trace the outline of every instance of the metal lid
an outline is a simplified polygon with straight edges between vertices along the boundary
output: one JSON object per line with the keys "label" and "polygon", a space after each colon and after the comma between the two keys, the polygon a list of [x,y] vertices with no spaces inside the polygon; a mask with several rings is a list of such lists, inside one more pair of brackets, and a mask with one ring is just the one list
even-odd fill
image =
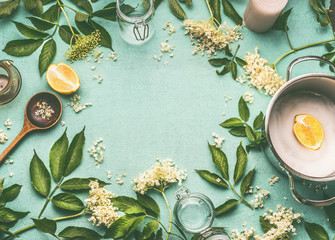
{"label": "metal lid", "polygon": [[200,235],[195,238],[197,240],[230,240],[229,236],[226,233],[223,228],[213,227],[214,228],[210,228],[199,234]]}

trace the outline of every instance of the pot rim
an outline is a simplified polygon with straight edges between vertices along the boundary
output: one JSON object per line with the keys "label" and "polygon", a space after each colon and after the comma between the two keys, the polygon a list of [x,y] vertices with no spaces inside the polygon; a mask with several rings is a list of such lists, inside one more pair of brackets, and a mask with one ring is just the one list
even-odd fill
{"label": "pot rim", "polygon": [[335,180],[335,176],[319,177],[310,176],[299,172],[296,170],[292,168],[287,164],[285,162],[279,155],[275,149],[272,143],[269,131],[269,117],[272,111],[274,104],[285,90],[286,90],[293,84],[297,82],[304,81],[305,78],[310,77],[323,77],[328,78],[335,81],[335,76],[327,74],[319,73],[310,73],[306,74],[300,75],[292,79],[291,79],[282,86],[275,94],[272,98],[269,104],[266,112],[265,123],[265,131],[267,142],[272,152],[275,156],[277,160],[281,167],[285,168],[287,170],[291,173],[297,176],[306,180],[314,181],[319,182],[324,182],[333,181]]}

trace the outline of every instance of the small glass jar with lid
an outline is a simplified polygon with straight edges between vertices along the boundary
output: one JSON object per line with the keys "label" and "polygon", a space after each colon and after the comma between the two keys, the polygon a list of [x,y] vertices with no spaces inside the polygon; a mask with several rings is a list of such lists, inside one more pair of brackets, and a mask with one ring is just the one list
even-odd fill
{"label": "small glass jar with lid", "polygon": [[215,218],[215,208],[211,200],[206,196],[200,193],[191,193],[186,187],[182,187],[176,191],[176,195],[177,201],[174,208],[174,214],[177,224],[182,228],[188,232],[196,234],[196,240],[230,240],[229,236],[224,232],[223,228],[211,227]]}
{"label": "small glass jar with lid", "polygon": [[154,4],[153,0],[116,0],[116,9],[117,17],[119,25],[120,35],[127,43],[135,45],[139,45],[144,43],[148,41],[152,36],[154,32],[154,26],[153,22],[154,12]]}
{"label": "small glass jar with lid", "polygon": [[0,60],[0,105],[1,105],[5,104],[11,101],[16,97],[19,92],[21,88],[22,82],[21,76],[19,72],[11,60]]}

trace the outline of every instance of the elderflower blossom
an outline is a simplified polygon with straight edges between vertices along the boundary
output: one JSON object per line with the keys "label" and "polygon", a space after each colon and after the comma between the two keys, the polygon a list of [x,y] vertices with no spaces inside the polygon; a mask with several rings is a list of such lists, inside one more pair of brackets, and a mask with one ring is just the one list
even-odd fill
{"label": "elderflower blossom", "polygon": [[269,177],[269,182],[270,186],[272,186],[277,182],[279,181],[279,177],[273,175],[270,179]]}
{"label": "elderflower blossom", "polygon": [[37,110],[35,112],[35,116],[39,116],[43,119],[45,119],[49,120],[55,112],[51,106],[46,103],[48,102],[44,101],[41,101],[37,102]]}
{"label": "elderflower blossom", "polygon": [[8,139],[8,138],[5,132],[3,132],[0,128],[0,144],[5,144]]}
{"label": "elderflower blossom", "polygon": [[253,236],[254,236],[255,230],[252,226],[249,230],[247,229],[245,229],[240,232],[237,229],[233,230],[232,229],[231,235],[231,239],[234,240],[247,240]]}
{"label": "elderflower blossom", "polygon": [[10,119],[8,118],[4,124],[4,125],[7,129],[11,129],[12,125],[12,123]]}
{"label": "elderflower blossom", "polygon": [[255,101],[254,100],[253,93],[252,93],[248,91],[246,91],[243,96],[243,99],[247,102],[251,104]]}
{"label": "elderflower blossom", "polygon": [[137,178],[133,179],[131,183],[135,183],[133,190],[142,194],[144,194],[150,189],[156,187],[165,189],[164,188],[168,187],[168,183],[178,183],[178,185],[181,185],[183,180],[187,179],[187,170],[179,170],[177,166],[172,162],[174,161],[170,159],[166,159],[162,160],[158,159],[154,166],[150,169],[145,171],[144,173],[140,173]]}
{"label": "elderflower blossom", "polygon": [[261,58],[258,52],[258,47],[255,48],[255,53],[248,52],[244,59],[247,64],[242,67],[245,69],[245,76],[241,76],[235,80],[243,84],[247,79],[249,80],[248,85],[257,88],[261,93],[264,88],[265,92],[265,95],[269,95],[273,96],[276,92],[286,81],[278,74],[274,68],[267,64],[267,59]]}
{"label": "elderflower blossom", "polygon": [[72,45],[70,47],[66,52],[64,56],[66,59],[72,62],[79,60],[84,59],[88,57],[88,54],[92,54],[93,53],[95,48],[98,46],[100,41],[101,41],[100,34],[99,30],[94,30],[91,34],[87,35],[82,35],[76,34],[74,38],[75,43]]}
{"label": "elderflower blossom", "polygon": [[212,135],[214,138],[215,147],[217,148],[221,148],[222,147],[222,143],[225,139],[224,138],[219,136],[218,134],[214,132]]}
{"label": "elderflower blossom", "polygon": [[168,34],[171,35],[176,32],[175,29],[175,27],[169,22],[167,22],[163,27],[163,28],[165,31],[168,27],[169,29],[169,30]]}
{"label": "elderflower blossom", "polygon": [[85,109],[89,106],[90,106],[94,105],[91,103],[85,103],[82,105],[80,105],[80,103],[81,97],[76,94],[75,94],[70,98],[71,102],[67,104],[67,106],[71,106],[76,113],[77,113]]}
{"label": "elderflower blossom", "polygon": [[95,181],[90,181],[89,185],[91,189],[89,192],[89,197],[85,201],[88,207],[92,213],[92,216],[87,220],[92,222],[96,226],[104,225],[108,227],[120,217],[117,212],[118,208],[113,205],[111,198],[115,198],[116,196],[107,190],[103,187],[99,187],[98,180]]}
{"label": "elderflower blossom", "polygon": [[266,200],[269,196],[270,192],[266,190],[260,190],[260,188],[258,187],[255,193],[255,199],[251,201],[251,202],[256,209],[259,208],[263,208],[264,206],[264,197]]}
{"label": "elderflower blossom", "polygon": [[187,19],[181,24],[186,28],[185,34],[189,34],[192,45],[195,45],[194,50],[192,54],[194,55],[200,51],[202,56],[206,53],[209,58],[212,54],[217,55],[217,51],[225,50],[223,49],[231,43],[235,42],[243,38],[239,30],[240,26],[235,26],[231,28],[227,27],[227,23],[226,22],[222,25],[217,28],[213,26],[212,22],[202,20],[198,21]]}
{"label": "elderflower blossom", "polygon": [[265,213],[263,214],[263,218],[268,221],[269,221],[270,224],[274,226],[261,237],[262,236],[256,235],[254,236],[255,240],[267,240],[280,239],[287,235],[293,233],[291,234],[296,235],[296,229],[293,224],[294,224],[294,222],[300,223],[301,222],[300,218],[302,218],[304,214],[297,213],[293,213],[293,209],[291,208],[287,209],[287,208],[283,206],[278,204],[276,212],[269,210]]}

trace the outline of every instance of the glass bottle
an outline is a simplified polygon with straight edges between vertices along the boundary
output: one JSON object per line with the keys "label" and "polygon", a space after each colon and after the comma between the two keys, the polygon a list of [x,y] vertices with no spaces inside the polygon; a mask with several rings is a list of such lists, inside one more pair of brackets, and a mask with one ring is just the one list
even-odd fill
{"label": "glass bottle", "polygon": [[22,83],[22,79],[20,74],[16,67],[13,65],[13,61],[9,60],[1,60],[0,63],[0,105],[6,104],[14,99],[20,91]]}
{"label": "glass bottle", "polygon": [[[145,43],[151,38],[154,33],[154,26],[153,22],[154,12],[154,5],[153,0],[147,0],[139,1],[138,6],[133,6],[136,1],[124,0],[117,0],[116,2],[117,10],[116,8],[118,22],[119,24],[120,35],[127,43],[135,45],[139,45]],[[131,5],[126,4],[129,2]]]}

